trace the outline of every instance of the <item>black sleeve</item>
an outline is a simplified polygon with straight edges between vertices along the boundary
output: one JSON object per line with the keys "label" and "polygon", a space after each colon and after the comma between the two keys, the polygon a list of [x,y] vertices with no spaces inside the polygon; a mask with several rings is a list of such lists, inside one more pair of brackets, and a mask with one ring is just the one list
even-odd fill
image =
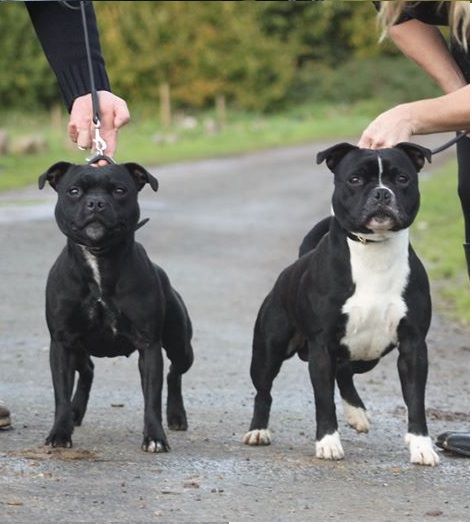
{"label": "black sleeve", "polygon": [[[409,9],[406,5],[400,14],[394,25],[397,25],[412,19],[416,17],[411,13],[411,9]],[[379,11],[381,7],[381,2],[379,1],[374,1],[373,3],[377,11]]]}
{"label": "black sleeve", "polygon": [[[46,56],[57,78],[66,107],[70,112],[73,101],[78,97],[90,92],[90,83],[87,63],[83,29],[80,9],[69,9],[62,2],[51,1],[31,1],[25,3],[35,29]],[[101,52],[98,32],[94,10],[91,2],[85,2],[86,13],[95,83],[97,90],[111,90],[103,58]],[[79,2],[69,2],[77,7]]]}
{"label": "black sleeve", "polygon": [[[398,18],[393,25],[398,25],[407,21],[414,19],[420,20],[424,23],[432,25],[448,25],[448,14],[449,14],[447,2],[429,1],[420,1],[416,2],[406,2]],[[373,1],[378,12],[381,6],[381,2],[377,1]]]}

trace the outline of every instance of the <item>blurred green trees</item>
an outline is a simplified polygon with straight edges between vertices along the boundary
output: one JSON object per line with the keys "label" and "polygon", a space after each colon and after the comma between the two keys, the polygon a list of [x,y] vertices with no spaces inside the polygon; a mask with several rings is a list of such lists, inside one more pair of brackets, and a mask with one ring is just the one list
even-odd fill
{"label": "blurred green trees", "polygon": [[[390,81],[389,56],[396,53],[387,43],[379,47],[374,8],[370,2],[327,1],[323,2],[237,1],[119,1],[96,2],[95,7],[99,24],[103,51],[114,91],[134,103],[147,102],[158,103],[162,86],[168,86],[173,106],[198,108],[213,105],[216,98],[224,96],[227,103],[239,108],[269,111],[300,100],[323,100],[348,102],[373,96],[380,89],[393,85],[405,98],[409,98],[414,86],[414,96],[422,96],[424,89],[430,95],[431,85],[404,59],[393,58],[396,64]],[[2,106],[30,108],[52,105],[58,98],[53,76],[48,68],[24,7],[21,2],[1,2],[0,7],[0,33],[2,37],[2,52],[0,56],[0,98]],[[398,68],[401,75],[395,80]]]}

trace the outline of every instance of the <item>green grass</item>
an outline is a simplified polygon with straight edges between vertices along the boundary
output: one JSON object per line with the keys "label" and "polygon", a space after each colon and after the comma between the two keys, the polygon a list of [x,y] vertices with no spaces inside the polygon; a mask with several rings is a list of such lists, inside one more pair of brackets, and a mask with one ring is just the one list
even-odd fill
{"label": "green grass", "polygon": [[[134,161],[149,165],[242,153],[265,148],[284,146],[317,140],[358,135],[383,106],[377,100],[349,105],[326,105],[314,104],[297,107],[282,114],[266,115],[237,112],[228,112],[227,121],[219,132],[209,133],[205,128],[205,120],[214,119],[213,113],[196,114],[198,124],[195,129],[187,130],[176,124],[166,131],[158,128],[158,107],[132,110],[133,121],[120,131],[119,147],[115,156],[117,161]],[[7,131],[13,143],[20,136],[40,134],[47,140],[49,147],[47,152],[34,155],[17,155],[11,154],[0,157],[0,191],[35,183],[39,174],[60,159],[82,164],[86,155],[70,145],[65,136],[66,119],[60,127],[53,128],[47,116],[33,118],[12,114],[3,119],[2,125]],[[175,143],[155,143],[156,135],[175,138]],[[151,118],[154,111],[156,118]]]}
{"label": "green grass", "polygon": [[415,249],[423,261],[432,282],[433,304],[443,314],[467,326],[469,321],[470,305],[469,285],[463,248],[463,222],[460,204],[457,194],[457,162],[451,162],[427,178],[420,178],[422,203],[420,211],[413,228],[412,241]]}

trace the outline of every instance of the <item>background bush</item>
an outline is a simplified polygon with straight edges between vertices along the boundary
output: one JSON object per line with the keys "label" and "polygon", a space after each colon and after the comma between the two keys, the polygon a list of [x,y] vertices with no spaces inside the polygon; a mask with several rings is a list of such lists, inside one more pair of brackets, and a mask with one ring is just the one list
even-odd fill
{"label": "background bush", "polygon": [[[375,10],[370,2],[208,2],[146,2],[111,1],[95,3],[103,50],[114,92],[136,103],[158,103],[160,84],[169,84],[173,108],[206,108],[213,105],[217,95],[223,95],[232,107],[248,110],[272,111],[304,101],[350,102],[377,97],[398,101],[432,95],[432,84],[417,67],[398,55],[392,44],[379,44]],[[0,32],[2,36],[0,95],[3,107],[29,109],[50,107],[59,100],[54,81],[22,2],[0,2]]]}

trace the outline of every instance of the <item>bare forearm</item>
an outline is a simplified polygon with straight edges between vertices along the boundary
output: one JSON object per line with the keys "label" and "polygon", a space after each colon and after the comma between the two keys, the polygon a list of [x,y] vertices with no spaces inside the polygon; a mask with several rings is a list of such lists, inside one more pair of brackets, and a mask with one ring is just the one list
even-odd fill
{"label": "bare forearm", "polygon": [[457,90],[467,84],[459,67],[449,51],[446,43],[438,28],[424,23],[418,20],[411,20],[397,25],[392,26],[389,31],[389,36],[400,50],[409,58],[419,65],[439,86],[446,94]]}
{"label": "bare forearm", "polygon": [[398,143],[410,140],[412,135],[427,134],[438,132],[468,130],[470,123],[470,86],[467,85],[456,91],[436,98],[420,100],[399,105],[383,113],[370,123],[363,133],[359,142],[359,147],[378,149],[384,147],[391,147]]}
{"label": "bare forearm", "polygon": [[409,109],[411,113],[411,118],[414,134],[426,134],[438,132],[466,130],[470,125],[470,86],[468,85],[456,91],[436,98],[421,100],[405,104]]}

